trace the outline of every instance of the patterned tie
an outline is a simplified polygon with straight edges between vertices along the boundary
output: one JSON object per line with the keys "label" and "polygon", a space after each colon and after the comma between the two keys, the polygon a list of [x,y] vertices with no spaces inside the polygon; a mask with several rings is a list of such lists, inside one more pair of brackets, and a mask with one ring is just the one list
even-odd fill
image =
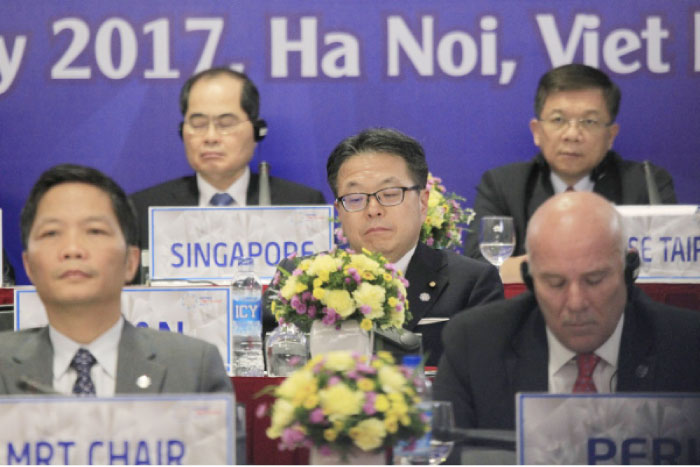
{"label": "patterned tie", "polygon": [[69,366],[77,371],[78,376],[72,390],[73,394],[80,396],[93,396],[96,394],[95,387],[90,375],[91,368],[96,362],[95,357],[86,349],[80,348],[76,353]]}
{"label": "patterned tie", "polygon": [[579,354],[575,357],[578,368],[578,375],[573,387],[572,393],[597,393],[597,390],[592,378],[593,373],[596,366],[600,360],[600,357],[592,353],[588,353],[586,354]]}
{"label": "patterned tie", "polygon": [[211,199],[209,204],[213,206],[227,206],[235,204],[235,200],[227,193],[216,193]]}

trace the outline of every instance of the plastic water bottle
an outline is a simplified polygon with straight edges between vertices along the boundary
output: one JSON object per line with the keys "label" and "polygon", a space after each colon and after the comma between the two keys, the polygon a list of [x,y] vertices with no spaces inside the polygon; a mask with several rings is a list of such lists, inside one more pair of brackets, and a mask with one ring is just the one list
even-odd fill
{"label": "plastic water bottle", "polygon": [[261,283],[253,270],[253,258],[239,258],[237,262],[237,271],[231,286],[232,304],[232,328],[233,344],[232,367],[234,376],[264,376],[262,337],[262,321],[261,309],[262,287]]}
{"label": "plastic water bottle", "polygon": [[[394,448],[394,464],[400,464],[404,465],[417,464],[421,465],[432,464],[431,459],[431,432],[427,432],[424,436],[419,439],[411,441],[400,441]],[[432,382],[426,377],[421,364],[421,355],[405,355],[402,360],[402,365],[409,370],[412,375],[417,393],[421,400],[418,404],[418,408],[422,411],[426,419],[430,420],[432,416],[430,403],[432,399]]]}
{"label": "plastic water bottle", "polygon": [[284,323],[275,328],[267,337],[266,346],[267,370],[268,376],[289,376],[296,370],[305,365],[308,359],[308,348],[306,335],[292,323]]}

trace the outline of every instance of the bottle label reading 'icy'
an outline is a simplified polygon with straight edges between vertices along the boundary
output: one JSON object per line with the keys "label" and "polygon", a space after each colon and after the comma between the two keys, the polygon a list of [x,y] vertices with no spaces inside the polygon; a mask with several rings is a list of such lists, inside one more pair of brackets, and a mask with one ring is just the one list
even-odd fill
{"label": "bottle label reading 'icy'", "polygon": [[253,297],[244,298],[240,298],[234,298],[233,303],[233,319],[236,321],[261,321],[261,299]]}

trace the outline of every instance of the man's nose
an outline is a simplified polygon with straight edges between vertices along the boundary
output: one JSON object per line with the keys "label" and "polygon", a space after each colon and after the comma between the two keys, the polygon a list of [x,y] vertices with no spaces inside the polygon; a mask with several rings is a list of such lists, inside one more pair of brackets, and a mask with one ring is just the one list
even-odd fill
{"label": "man's nose", "polygon": [[369,196],[367,203],[368,203],[366,208],[368,215],[373,217],[378,216],[382,216],[385,208],[379,202],[376,196]]}
{"label": "man's nose", "polygon": [[64,259],[83,259],[86,255],[86,251],[84,247],[83,241],[80,235],[76,233],[67,233],[65,236],[65,240],[61,248],[61,257]]}
{"label": "man's nose", "polygon": [[570,119],[567,123],[563,131],[562,136],[564,139],[577,141],[581,139],[583,134],[583,131],[580,125],[578,120],[574,119]]}
{"label": "man's nose", "polygon": [[222,136],[218,130],[214,121],[210,121],[205,134],[205,142],[209,143],[214,142],[218,142]]}
{"label": "man's nose", "polygon": [[588,299],[585,293],[580,285],[576,282],[572,282],[569,286],[567,291],[566,300],[566,304],[568,309],[573,312],[584,311],[588,306]]}

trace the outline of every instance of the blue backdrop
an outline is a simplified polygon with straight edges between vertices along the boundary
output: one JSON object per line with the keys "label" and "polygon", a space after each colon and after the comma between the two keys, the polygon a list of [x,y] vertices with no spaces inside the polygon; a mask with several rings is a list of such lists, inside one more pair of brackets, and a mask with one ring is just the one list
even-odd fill
{"label": "blue backdrop", "polygon": [[597,66],[610,74],[623,90],[619,135],[614,146],[626,159],[648,159],[668,169],[674,178],[680,203],[700,202],[700,117],[700,1],[507,1],[333,0],[311,1],[150,0],[33,2],[4,0],[0,16],[0,207],[3,211],[3,240],[22,284],[27,282],[21,269],[18,215],[31,186],[41,172],[56,163],[71,162],[95,166],[113,176],[129,193],[190,171],[176,130],[180,120],[177,99],[182,82],[195,71],[215,64],[242,68],[258,83],[262,98],[262,114],[270,126],[269,136],[259,145],[252,165],[267,159],[272,174],[318,187],[331,199],[325,180],[325,159],[339,140],[369,126],[392,126],[417,138],[425,147],[432,173],[443,178],[448,189],[466,197],[471,206],[481,173],[492,167],[532,157],[536,151],[528,128],[537,80],[550,67],[574,61]]}

